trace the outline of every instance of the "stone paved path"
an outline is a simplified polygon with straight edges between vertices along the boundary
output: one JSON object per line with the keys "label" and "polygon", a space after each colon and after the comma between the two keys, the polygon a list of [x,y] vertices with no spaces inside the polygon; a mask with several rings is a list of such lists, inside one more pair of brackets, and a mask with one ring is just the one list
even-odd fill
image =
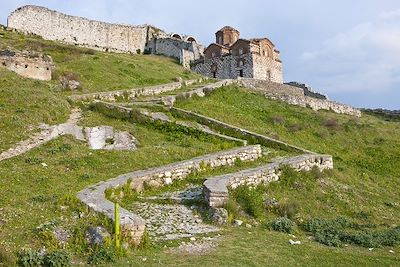
{"label": "stone paved path", "polygon": [[176,239],[192,237],[199,234],[205,234],[219,231],[219,228],[204,223],[200,215],[195,214],[192,209],[183,205],[159,204],[140,202],[136,202],[131,210],[143,218],[146,222],[146,228],[150,236],[154,240],[174,240]]}

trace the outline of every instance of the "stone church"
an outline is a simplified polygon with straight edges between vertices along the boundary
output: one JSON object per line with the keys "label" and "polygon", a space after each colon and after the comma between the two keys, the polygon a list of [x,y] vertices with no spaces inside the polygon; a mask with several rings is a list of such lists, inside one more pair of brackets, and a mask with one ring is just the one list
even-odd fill
{"label": "stone church", "polygon": [[221,79],[235,79],[239,77],[261,79],[283,84],[282,63],[280,59],[280,53],[272,42],[268,38],[246,39],[240,38],[240,32],[229,26],[225,26],[216,33],[216,42],[209,45],[204,52],[204,58],[192,62],[192,70],[206,76]]}

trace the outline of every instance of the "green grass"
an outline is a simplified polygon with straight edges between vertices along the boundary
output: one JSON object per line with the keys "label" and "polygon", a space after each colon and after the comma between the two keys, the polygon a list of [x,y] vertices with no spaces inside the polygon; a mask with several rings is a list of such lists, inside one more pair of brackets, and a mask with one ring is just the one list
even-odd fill
{"label": "green grass", "polygon": [[191,255],[173,254],[169,252],[161,245],[155,248],[130,254],[128,258],[115,262],[119,266],[239,266],[332,266],[398,266],[399,255],[389,253],[389,249],[377,249],[370,251],[364,248],[350,246],[345,248],[332,248],[321,245],[313,241],[308,240],[307,236],[301,235],[297,239],[301,240],[302,245],[296,246],[290,245],[288,241],[291,237],[286,234],[273,232],[264,229],[259,227],[250,229],[232,227],[225,230],[222,234],[222,239],[217,250],[205,255]]}
{"label": "green grass", "polygon": [[400,188],[400,124],[396,122],[385,121],[378,118],[364,114],[362,118],[358,118],[323,111],[317,112],[264,98],[256,93],[232,86],[214,92],[209,98],[195,98],[178,102],[178,107],[194,111],[249,130],[274,137],[298,146],[321,153],[333,154],[335,169],[328,173],[325,178],[319,182],[312,181],[310,176],[304,175],[299,178],[300,187],[278,183],[270,186],[269,197],[275,197],[281,201],[297,201],[305,218],[318,216],[331,217],[339,214],[353,217],[362,212],[369,214],[374,222],[387,225],[398,224],[400,220],[400,197],[398,193]]}
{"label": "green grass", "polygon": [[54,92],[54,84],[22,78],[16,74],[0,68],[0,130],[1,134],[0,143],[0,152],[8,149],[18,141],[26,139],[32,131],[31,127],[36,127],[39,123],[56,124],[66,121],[68,117],[70,106],[65,98]]}

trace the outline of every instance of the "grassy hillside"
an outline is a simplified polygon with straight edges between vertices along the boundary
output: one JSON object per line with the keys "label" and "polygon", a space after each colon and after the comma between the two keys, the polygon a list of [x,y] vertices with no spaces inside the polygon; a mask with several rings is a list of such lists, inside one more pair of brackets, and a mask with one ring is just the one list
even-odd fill
{"label": "grassy hillside", "polygon": [[253,92],[235,87],[228,87],[217,91],[207,98],[192,99],[177,103],[179,107],[194,111],[259,133],[268,135],[313,151],[330,154],[334,157],[335,170],[319,184],[295,188],[279,185],[271,187],[270,195],[282,199],[299,202],[303,216],[314,216],[333,217],[339,214],[346,215],[353,217],[362,212],[370,215],[371,219],[379,223],[398,224],[400,220],[400,196],[398,192],[400,188],[400,123],[387,121],[365,114],[359,118],[322,111],[318,112],[266,99]]}
{"label": "grassy hillside", "polygon": [[[65,97],[71,94],[78,94],[92,92],[108,91],[161,84],[173,82],[178,75],[184,79],[191,79],[199,76],[186,70],[172,59],[160,56],[105,53],[83,48],[64,45],[44,40],[36,36],[27,36],[14,32],[6,31],[0,28],[0,50],[6,49],[29,50],[37,51],[52,56],[56,67],[53,80],[49,82],[42,82],[23,78],[5,69],[0,68],[0,128],[2,137],[0,141],[0,151],[6,150],[13,144],[28,137],[37,124],[41,122],[52,124],[63,122],[68,118],[69,107]],[[77,75],[81,83],[81,89],[73,92],[69,91],[62,92],[58,76],[66,73],[73,73]]]}
{"label": "grassy hillside", "polygon": [[[252,191],[232,192],[232,201],[227,208],[235,217],[252,224],[253,228],[227,226],[222,229],[219,246],[209,254],[193,256],[171,252],[169,248],[182,244],[177,242],[163,242],[129,251],[104,266],[280,266],[285,265],[316,266],[397,266],[399,261],[400,246],[369,248],[352,245],[332,248],[315,242],[309,233],[300,228],[300,224],[312,218],[333,219],[343,215],[355,223],[349,231],[375,231],[392,228],[400,224],[400,123],[365,114],[359,118],[323,111],[318,112],[269,100],[249,90],[231,86],[217,90],[207,97],[178,101],[177,106],[189,110],[314,151],[334,155],[335,170],[323,172],[295,173],[285,169],[282,180]],[[16,252],[24,248],[56,250],[63,248],[71,254],[74,265],[85,265],[92,257],[106,263],[111,250],[88,247],[83,234],[88,226],[104,225],[112,234],[110,221],[89,210],[74,197],[78,191],[90,185],[130,171],[158,166],[233,147],[235,143],[204,135],[191,136],[184,131],[163,129],[144,123],[136,123],[110,118],[91,110],[84,110],[81,126],[107,125],[132,133],[140,143],[138,151],[92,151],[84,144],[66,135],[20,156],[0,162],[0,266],[12,266],[16,258]],[[71,92],[62,92],[56,76],[69,72],[77,73],[82,84],[82,90],[73,93],[81,93],[113,90],[171,82],[177,76],[189,79],[198,76],[185,70],[171,59],[157,56],[104,53],[86,49],[49,42],[36,37],[0,30],[0,49],[38,50],[51,55],[57,67],[54,81],[42,82],[22,78],[4,69],[0,69],[0,152],[35,132],[39,123],[55,124],[65,121],[71,108],[66,99]],[[291,218],[299,224],[293,233],[303,244],[291,247],[287,241],[294,236],[269,230],[269,222],[278,216],[276,211],[263,208],[265,199],[275,199],[296,212]],[[276,156],[288,156],[288,153],[267,148],[272,152],[259,161],[200,173],[192,177],[198,183],[207,177],[234,171],[263,163]],[[61,227],[68,230],[72,236],[70,243],[64,247],[55,241],[51,229]],[[123,204],[129,208],[131,200],[125,199]],[[176,189],[180,186],[174,185],[164,190]],[[145,194],[155,193],[149,189]]]}

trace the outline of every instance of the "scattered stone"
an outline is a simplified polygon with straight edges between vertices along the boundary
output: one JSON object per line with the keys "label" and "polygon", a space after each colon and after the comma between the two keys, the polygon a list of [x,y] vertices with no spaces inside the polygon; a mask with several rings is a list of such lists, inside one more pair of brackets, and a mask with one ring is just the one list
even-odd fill
{"label": "scattered stone", "polygon": [[183,82],[183,78],[178,76],[178,77],[175,78],[175,81],[178,82],[182,83]]}
{"label": "scattered stone", "polygon": [[371,251],[375,248],[370,248],[367,250]]}
{"label": "scattered stone", "polygon": [[49,166],[45,163],[41,163],[41,164],[43,167],[47,167]]}
{"label": "scattered stone", "polygon": [[157,188],[161,187],[161,184],[156,180],[151,180],[147,182],[146,181],[146,185],[150,187]]}
{"label": "scattered stone", "polygon": [[53,231],[53,233],[55,237],[59,243],[62,247],[66,247],[64,246],[68,243],[70,236],[70,234],[65,230],[60,227],[56,227]]}
{"label": "scattered stone", "polygon": [[211,219],[215,224],[220,225],[225,225],[228,221],[228,212],[226,209],[222,208],[216,208],[211,210]]}
{"label": "scattered stone", "polygon": [[113,150],[136,150],[137,148],[136,144],[137,142],[135,138],[127,132],[114,132],[113,127],[109,126],[99,126],[97,127],[86,127],[84,131],[85,131],[85,136],[88,141],[91,148],[96,150],[100,149]]}
{"label": "scattered stone", "polygon": [[245,228],[252,228],[252,226],[253,225],[249,224],[244,225],[247,227]]}
{"label": "scattered stone", "polygon": [[60,82],[63,89],[71,90],[73,91],[79,89],[81,86],[80,82],[78,81],[78,77],[76,74],[70,73],[60,77]]}
{"label": "scattered stone", "polygon": [[195,217],[192,210],[183,205],[174,205],[158,204],[142,202],[137,202],[133,204],[132,211],[142,217],[146,223],[146,229],[151,239],[156,241],[163,240],[174,240],[182,238],[193,238],[194,235],[211,233],[219,230],[217,227],[205,224],[199,221],[199,219]]}
{"label": "scattered stone", "polygon": [[265,200],[265,206],[268,207],[275,207],[279,205],[279,202],[274,198],[270,199]]}
{"label": "scattered stone", "polygon": [[165,185],[169,185],[173,183],[172,178],[166,178],[165,177],[164,182]]}
{"label": "scattered stone", "polygon": [[243,223],[243,221],[239,220],[234,220],[234,225],[237,226],[241,226]]}
{"label": "scattered stone", "polygon": [[392,250],[389,250],[390,253],[396,253]]}
{"label": "scattered stone", "polygon": [[190,237],[190,241],[196,241],[196,238],[194,237]]}
{"label": "scattered stone", "polygon": [[292,245],[301,245],[301,241],[295,241],[291,239],[290,238],[289,243]]}
{"label": "scattered stone", "polygon": [[170,248],[168,251],[173,254],[177,254],[196,255],[203,255],[211,252],[218,246],[219,238],[204,237],[203,239],[199,240],[195,243],[186,243],[182,242],[182,243],[179,247],[175,248]]}
{"label": "scattered stone", "polygon": [[162,121],[169,122],[171,121],[169,117],[165,114],[161,112],[152,112],[154,113],[150,113],[151,118],[155,119],[153,120],[158,120]]}
{"label": "scattered stone", "polygon": [[99,226],[97,227],[89,227],[86,232],[86,239],[90,245],[102,245],[105,241],[105,239],[110,237],[110,235],[105,228]]}

